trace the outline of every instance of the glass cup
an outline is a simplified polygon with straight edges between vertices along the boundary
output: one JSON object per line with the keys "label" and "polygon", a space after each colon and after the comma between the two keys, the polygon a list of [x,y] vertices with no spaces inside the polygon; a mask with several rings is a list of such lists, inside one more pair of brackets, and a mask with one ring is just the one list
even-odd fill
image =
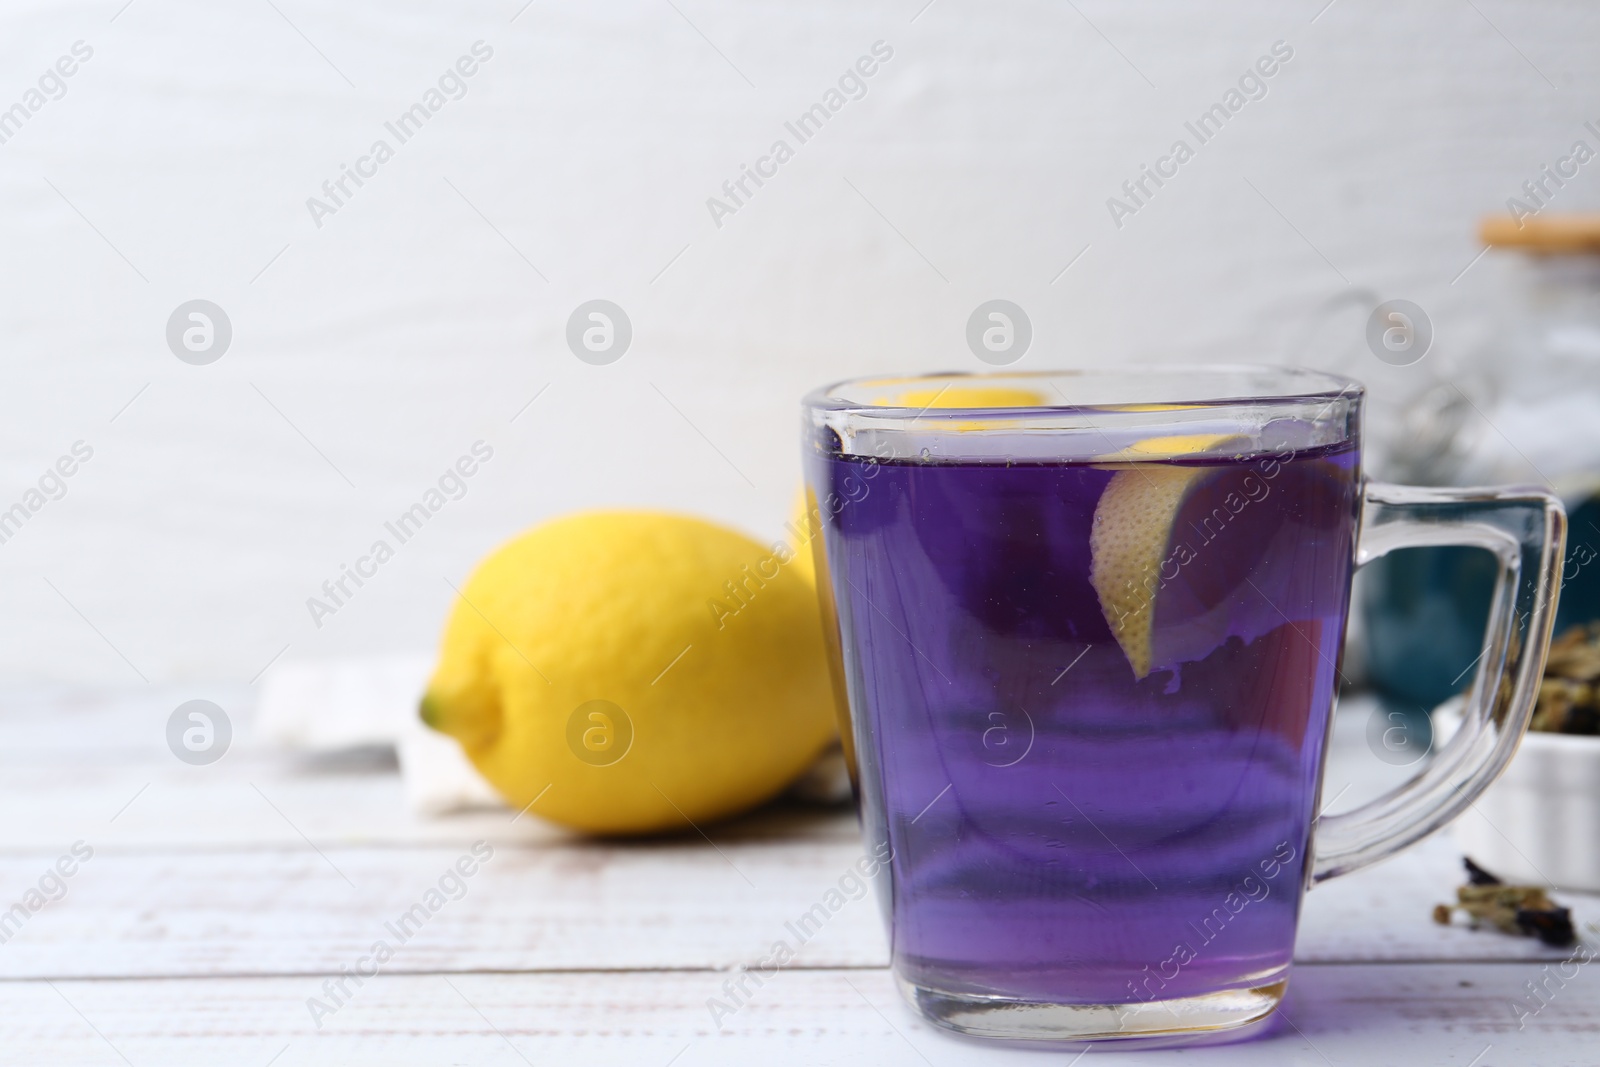
{"label": "glass cup", "polygon": [[[1531,713],[1550,635],[1566,522],[1559,499],[1538,488],[1420,489],[1366,482],[1360,470],[1361,385],[1332,375],[1274,367],[1148,368],[864,379],[826,387],[805,399],[804,447],[812,540],[849,757],[868,847],[888,856],[877,883],[900,990],[930,1022],[974,1036],[1065,1044],[1114,1039],[1171,1044],[1245,1035],[1265,1026],[1286,989],[1302,892],[1315,883],[1360,868],[1424,838],[1465,810],[1511,759]],[[1348,814],[1318,817],[1322,771],[1355,568],[1398,547],[1449,544],[1486,548],[1495,558],[1498,584],[1463,727],[1405,786]]]}

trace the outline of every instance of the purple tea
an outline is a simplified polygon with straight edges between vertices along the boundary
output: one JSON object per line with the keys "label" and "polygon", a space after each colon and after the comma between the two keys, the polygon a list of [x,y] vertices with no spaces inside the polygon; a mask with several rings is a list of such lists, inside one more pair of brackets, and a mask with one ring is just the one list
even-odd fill
{"label": "purple tea", "polygon": [[893,847],[881,888],[897,974],[928,991],[1059,1004],[1132,1004],[1267,986],[1285,979],[1291,955],[1351,581],[1360,474],[1355,443],[1220,458],[1045,461],[876,460],[840,454],[837,436],[821,430],[810,462],[842,642],[867,835]]}

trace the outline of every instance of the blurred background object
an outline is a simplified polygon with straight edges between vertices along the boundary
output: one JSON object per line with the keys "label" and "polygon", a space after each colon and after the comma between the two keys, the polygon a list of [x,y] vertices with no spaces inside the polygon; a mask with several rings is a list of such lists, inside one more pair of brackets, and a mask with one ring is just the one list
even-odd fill
{"label": "blurred background object", "polygon": [[[1600,618],[1600,465],[1600,215],[1549,215],[1535,217],[1491,216],[1481,223],[1481,236],[1491,255],[1513,259],[1512,284],[1493,301],[1496,327],[1455,381],[1442,382],[1420,395],[1401,418],[1386,473],[1397,481],[1425,485],[1547,484],[1561,494],[1569,512],[1568,544],[1556,634]],[[1469,685],[1481,646],[1496,569],[1486,549],[1440,547],[1405,549],[1375,562],[1364,577],[1367,677],[1380,693],[1410,710],[1430,708]]]}

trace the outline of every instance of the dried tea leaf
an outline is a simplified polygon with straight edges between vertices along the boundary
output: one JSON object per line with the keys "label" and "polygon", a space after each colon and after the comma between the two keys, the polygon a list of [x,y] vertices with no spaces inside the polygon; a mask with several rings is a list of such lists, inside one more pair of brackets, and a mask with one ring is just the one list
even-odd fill
{"label": "dried tea leaf", "polygon": [[1579,625],[1571,627],[1552,642],[1546,665],[1546,674],[1551,676],[1580,681],[1593,681],[1600,677],[1600,626],[1592,623],[1587,626]]}
{"label": "dried tea leaf", "polygon": [[1542,910],[1518,910],[1516,922],[1523,932],[1537,936],[1543,944],[1558,947],[1569,946],[1577,940],[1571,919],[1570,908],[1553,907]]}
{"label": "dried tea leaf", "polygon": [[1544,678],[1541,684],[1530,729],[1545,732],[1558,732],[1593,735],[1600,732],[1600,672],[1600,623],[1572,626],[1553,641],[1546,661]]}
{"label": "dried tea leaf", "polygon": [[1468,875],[1468,883],[1473,886],[1494,885],[1503,884],[1501,879],[1480,867],[1468,857],[1463,857],[1463,863]]}
{"label": "dried tea leaf", "polygon": [[1545,887],[1507,885],[1494,875],[1475,864],[1470,858],[1463,858],[1469,882],[1457,889],[1456,905],[1437,905],[1433,911],[1434,922],[1448,925],[1455,911],[1464,912],[1473,928],[1487,923],[1508,934],[1523,936],[1537,936],[1543,943],[1554,946],[1571,945],[1576,939],[1571,920],[1570,909],[1556,905],[1548,896]]}

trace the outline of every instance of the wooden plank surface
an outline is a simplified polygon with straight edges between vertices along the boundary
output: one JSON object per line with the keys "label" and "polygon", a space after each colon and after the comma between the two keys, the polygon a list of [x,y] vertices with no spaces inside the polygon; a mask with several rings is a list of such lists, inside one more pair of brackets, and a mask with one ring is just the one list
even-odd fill
{"label": "wooden plank surface", "polygon": [[[426,820],[406,811],[392,759],[372,752],[317,759],[271,751],[251,742],[248,693],[224,694],[240,728],[235,750],[214,767],[187,767],[166,752],[162,730],[172,706],[197,694],[150,690],[120,697],[47,691],[0,694],[0,910],[36,887],[79,839],[95,852],[0,948],[0,1063],[181,1063],[277,1063],[522,1062],[742,1063],[760,1055],[795,1063],[1054,1062],[936,1034],[900,1005],[884,969],[888,956],[875,900],[850,901],[724,1032],[713,1032],[706,1004],[734,965],[751,962],[842,875],[861,851],[851,811],[786,805],[676,839],[618,845],[582,840],[505,810]],[[1443,835],[1380,866],[1317,888],[1305,901],[1292,1005],[1275,1039],[1182,1057],[1233,1063],[1536,1063],[1594,1062],[1574,1052],[1600,1031],[1600,1003],[1587,967],[1519,1032],[1511,1005],[1522,985],[1565,954],[1528,940],[1432,924],[1428,914],[1459,882],[1459,850]],[[378,977],[318,1029],[305,1006],[327,977],[353,965],[480,840],[494,851],[408,939]],[[1325,793],[1345,808],[1396,784],[1408,772],[1377,760],[1364,744],[1366,705],[1341,712]],[[1600,922],[1600,899],[1566,894],[1581,923]],[[1128,1064],[1174,1062],[1169,1051],[1125,1057]]]}
{"label": "wooden plank surface", "polygon": [[[855,842],[720,841],[716,849],[699,838],[621,848],[603,845],[499,846],[471,878],[447,885],[444,896],[458,892],[412,936],[391,971],[539,971],[731,966],[754,961],[848,869],[860,852]],[[0,949],[0,978],[253,975],[324,972],[352,960],[432,889],[466,850],[432,847],[309,850],[99,852],[66,883],[66,896],[35,914]],[[1533,960],[1560,955],[1532,940],[1433,924],[1431,906],[1450,898],[1458,858],[1450,842],[1440,839],[1377,870],[1319,887],[1306,900],[1297,951],[1301,961]],[[810,967],[882,966],[888,957],[876,903],[870,897],[849,902],[803,950],[799,965]],[[0,883],[13,901],[43,876],[53,856],[0,858]],[[1580,922],[1600,920],[1594,898],[1569,896]]]}
{"label": "wooden plank surface", "polygon": [[[759,958],[786,922],[809,909],[861,854],[855,816],[847,810],[784,806],[676,839],[615,845],[579,839],[509,811],[424,820],[405,811],[392,762],[368,755],[312,759],[253,748],[246,732],[237,751],[211,767],[189,767],[170,757],[159,735],[173,696],[126,701],[83,699],[0,716],[0,809],[12,814],[0,856],[0,902],[17,900],[78,840],[95,853],[66,884],[66,897],[33,915],[0,951],[0,978],[316,974],[345,963],[421,897],[478,839],[489,843],[495,855],[413,939],[391,969],[397,973],[728,967]],[[1320,887],[1307,897],[1296,955],[1303,961],[1541,960],[1553,954],[1535,941],[1434,925],[1428,914],[1459,882],[1459,854],[1448,837],[1439,837],[1382,865]],[[809,967],[883,966],[888,957],[875,901],[850,902],[805,950],[798,965]],[[1360,708],[1340,725],[1326,790],[1347,805],[1397,780],[1405,772],[1373,759],[1362,744]],[[1600,899],[1567,894],[1581,922],[1600,922]],[[40,728],[50,713],[78,720],[70,730]]]}
{"label": "wooden plank surface", "polygon": [[[0,983],[0,1050],[13,1063],[298,1065],[371,1063],[590,1064],[623,1067],[693,1067],[781,1063],[937,1067],[971,1064],[1068,1064],[1073,1056],[1006,1049],[937,1033],[902,1006],[885,970],[782,971],[736,1013],[715,1027],[706,1000],[718,994],[723,975],[706,972],[534,975],[380,976],[357,988],[333,1014],[314,1021],[306,1001],[328,997],[315,976],[262,979]],[[1513,1007],[1539,968],[1509,964],[1441,966],[1362,964],[1300,966],[1275,1033],[1260,1040],[1222,1047],[1118,1054],[1117,1063],[1131,1067],[1167,1064],[1334,1067],[1591,1065],[1600,1012],[1591,974],[1581,973],[1537,1014],[1520,1020]]]}

